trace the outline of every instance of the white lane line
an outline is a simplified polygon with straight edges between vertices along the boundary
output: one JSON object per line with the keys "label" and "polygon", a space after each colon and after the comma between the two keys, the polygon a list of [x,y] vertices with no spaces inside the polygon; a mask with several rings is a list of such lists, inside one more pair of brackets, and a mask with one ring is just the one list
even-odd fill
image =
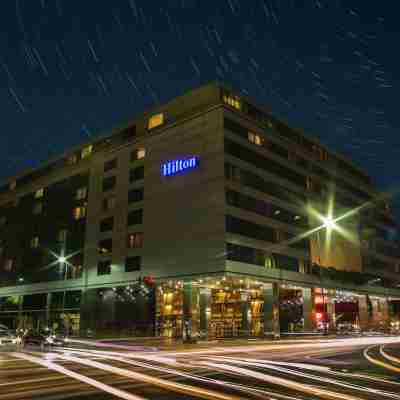
{"label": "white lane line", "polygon": [[38,364],[47,368],[50,370],[53,370],[69,377],[87,384],[96,388],[103,391],[125,400],[145,400],[145,398],[138,396],[102,383],[86,376],[67,369],[50,361],[45,360],[40,358],[21,353],[11,353],[14,357],[28,361],[35,364]]}
{"label": "white lane line", "polygon": [[191,385],[178,383],[164,379],[159,378],[128,370],[97,362],[92,360],[84,359],[76,357],[63,355],[58,355],[58,357],[65,360],[69,360],[75,363],[81,364],[102,370],[118,375],[133,379],[166,389],[172,391],[180,393],[187,394],[210,400],[238,400],[243,399],[236,396],[217,392],[213,390],[196,387]]}

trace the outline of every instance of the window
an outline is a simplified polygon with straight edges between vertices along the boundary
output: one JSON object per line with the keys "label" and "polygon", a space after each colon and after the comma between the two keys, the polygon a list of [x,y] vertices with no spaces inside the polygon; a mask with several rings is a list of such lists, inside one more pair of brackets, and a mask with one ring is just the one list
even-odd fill
{"label": "window", "polygon": [[229,232],[249,237],[256,239],[265,241],[274,242],[274,230],[270,227],[258,225],[248,221],[227,215],[226,218],[226,231]]}
{"label": "window", "polygon": [[99,241],[98,248],[100,254],[108,254],[112,252],[112,239],[110,238],[108,239],[106,239]]}
{"label": "window", "polygon": [[73,154],[67,157],[67,164],[69,165],[73,165],[77,163],[78,161],[78,156],[75,154]]}
{"label": "window", "polygon": [[115,204],[116,200],[114,196],[110,196],[112,197],[108,197],[104,199],[103,200],[103,211],[107,212],[108,211],[112,210],[115,208]]}
{"label": "window", "polygon": [[135,161],[137,160],[144,159],[146,154],[146,152],[145,148],[139,148],[132,152],[131,157],[131,161]]}
{"label": "window", "polygon": [[110,231],[113,229],[114,219],[113,217],[109,217],[105,219],[103,219],[100,223],[100,232],[105,232]]}
{"label": "window", "polygon": [[139,188],[141,189],[134,189],[129,191],[128,194],[128,203],[138,202],[143,200],[144,196],[144,193],[143,188]]}
{"label": "window", "polygon": [[86,215],[86,207],[75,207],[73,210],[73,216],[75,220],[78,220],[84,218]]}
{"label": "window", "polygon": [[125,272],[127,272],[140,271],[141,267],[141,256],[133,256],[135,257],[130,257],[126,258],[125,268]]}
{"label": "window", "polygon": [[35,193],[35,199],[39,199],[43,197],[44,195],[44,188],[42,188],[38,190]]}
{"label": "window", "polygon": [[141,166],[130,170],[129,179],[130,182],[133,182],[144,179],[144,166]]}
{"label": "window", "polygon": [[4,266],[4,270],[8,272],[12,271],[13,267],[13,263],[14,264],[12,259],[7,259],[6,261],[5,259]]}
{"label": "window", "polygon": [[36,236],[32,238],[30,242],[30,247],[33,248],[38,248],[39,246],[39,237]]}
{"label": "window", "polygon": [[108,160],[108,161],[104,163],[104,172],[107,172],[117,167],[117,158],[113,158],[115,159]]}
{"label": "window", "polygon": [[102,188],[103,192],[111,190],[115,187],[116,183],[116,176],[112,176],[104,178],[103,177]]}
{"label": "window", "polygon": [[103,261],[99,261],[97,267],[97,275],[107,275],[111,274],[111,262],[110,260],[107,260]]}
{"label": "window", "polygon": [[248,140],[252,143],[257,144],[255,145],[262,146],[263,144],[263,138],[259,135],[249,131],[248,134]]}
{"label": "window", "polygon": [[138,248],[142,248],[143,246],[144,236],[143,232],[135,232],[137,233],[132,233],[128,235],[127,242],[127,247],[131,249]]}
{"label": "window", "polygon": [[9,184],[9,189],[12,191],[16,189],[17,182],[14,180],[15,181],[11,181]]}
{"label": "window", "polygon": [[93,146],[91,145],[84,147],[81,152],[81,158],[83,159],[87,158],[91,155],[93,150]]}
{"label": "window", "polygon": [[162,113],[158,113],[160,114],[153,115],[153,116],[149,118],[148,124],[148,128],[149,130],[161,125],[164,123],[164,114]]}
{"label": "window", "polygon": [[81,200],[86,199],[87,195],[87,187],[82,187],[78,189],[77,188],[76,195],[76,200]]}
{"label": "window", "polygon": [[142,224],[143,222],[143,210],[141,209],[137,209],[139,210],[134,210],[128,213],[128,223],[129,227],[131,225]]}
{"label": "window", "polygon": [[61,229],[58,233],[58,241],[61,242],[66,242],[67,238],[67,230],[65,229]]}
{"label": "window", "polygon": [[239,110],[241,109],[241,104],[239,98],[235,96],[231,95],[224,95],[223,98],[224,103],[228,104],[230,106],[235,108]]}
{"label": "window", "polygon": [[34,204],[33,210],[33,214],[37,215],[42,213],[43,211],[43,204],[42,202],[38,202]]}

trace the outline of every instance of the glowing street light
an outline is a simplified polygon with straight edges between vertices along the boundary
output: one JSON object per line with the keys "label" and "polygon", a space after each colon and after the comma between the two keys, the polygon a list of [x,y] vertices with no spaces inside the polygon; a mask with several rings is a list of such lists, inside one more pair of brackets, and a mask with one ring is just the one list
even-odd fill
{"label": "glowing street light", "polygon": [[64,264],[67,260],[68,259],[64,256],[59,256],[57,260],[60,264]]}
{"label": "glowing street light", "polygon": [[325,227],[329,230],[334,230],[336,228],[336,224],[334,220],[331,216],[326,216],[328,217],[322,217],[323,225]]}

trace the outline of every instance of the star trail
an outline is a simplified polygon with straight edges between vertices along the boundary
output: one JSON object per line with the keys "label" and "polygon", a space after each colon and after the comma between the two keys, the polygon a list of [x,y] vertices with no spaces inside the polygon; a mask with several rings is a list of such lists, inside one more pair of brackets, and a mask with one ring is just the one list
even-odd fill
{"label": "star trail", "polygon": [[273,113],[338,151],[346,154],[367,171],[383,190],[392,189],[400,183],[398,121],[396,95],[400,62],[395,48],[400,38],[397,20],[399,6],[394,2],[380,2],[325,0],[256,0],[252,1],[230,0],[213,1],[187,0],[162,1],[122,0],[110,2],[51,0],[4,0],[0,17],[2,25],[0,61],[1,102],[3,126],[1,138],[1,179],[60,154],[72,146],[104,134],[113,126],[210,80],[220,80],[265,104]]}

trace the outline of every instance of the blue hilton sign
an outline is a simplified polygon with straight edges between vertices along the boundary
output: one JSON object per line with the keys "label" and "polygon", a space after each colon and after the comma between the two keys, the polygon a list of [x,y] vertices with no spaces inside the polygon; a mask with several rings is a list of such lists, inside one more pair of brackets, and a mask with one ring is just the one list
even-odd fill
{"label": "blue hilton sign", "polygon": [[161,169],[163,177],[164,176],[169,176],[174,175],[180,172],[184,171],[188,169],[192,169],[197,167],[199,162],[198,157],[192,157],[185,159],[181,159],[170,161],[163,163]]}

